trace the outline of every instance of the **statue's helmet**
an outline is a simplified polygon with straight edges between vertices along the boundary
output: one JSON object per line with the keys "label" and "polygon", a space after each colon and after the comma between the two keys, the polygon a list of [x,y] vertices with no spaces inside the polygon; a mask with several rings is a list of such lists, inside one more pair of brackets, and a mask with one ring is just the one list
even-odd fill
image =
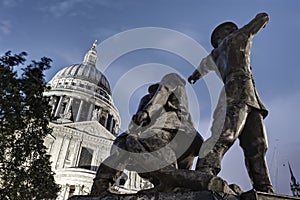
{"label": "statue's helmet", "polygon": [[156,92],[159,87],[159,83],[157,83],[150,85],[148,88],[148,92],[149,94],[154,93]]}
{"label": "statue's helmet", "polygon": [[217,26],[214,30],[211,35],[211,43],[214,48],[217,48],[219,40],[222,40],[227,36],[234,31],[238,29],[237,25],[235,23],[231,22],[225,22]]}

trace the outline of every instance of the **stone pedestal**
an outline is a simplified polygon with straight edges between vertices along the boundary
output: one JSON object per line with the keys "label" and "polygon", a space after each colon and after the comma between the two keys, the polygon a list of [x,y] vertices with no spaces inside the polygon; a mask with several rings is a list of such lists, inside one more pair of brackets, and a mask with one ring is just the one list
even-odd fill
{"label": "stone pedestal", "polygon": [[247,192],[246,192],[241,195],[240,198],[242,200],[300,200],[300,197],[295,197],[283,195],[273,194],[260,192],[256,192],[252,190]]}
{"label": "stone pedestal", "polygon": [[69,200],[176,200],[232,200],[300,200],[300,198],[298,197],[284,196],[286,195],[271,194],[259,192],[251,191],[243,193],[241,196],[237,196],[226,194],[219,193],[212,191],[202,191],[184,192],[156,193],[134,194],[127,195],[123,194],[110,194],[98,196],[94,196],[90,195],[86,196],[74,196]]}

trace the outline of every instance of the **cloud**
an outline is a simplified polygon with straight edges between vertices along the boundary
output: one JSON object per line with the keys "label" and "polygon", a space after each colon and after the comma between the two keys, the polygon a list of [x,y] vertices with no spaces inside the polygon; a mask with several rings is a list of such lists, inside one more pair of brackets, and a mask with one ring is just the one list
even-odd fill
{"label": "cloud", "polygon": [[78,16],[93,17],[91,13],[87,10],[85,9],[98,7],[111,8],[120,8],[121,4],[121,1],[117,1],[103,0],[99,1],[87,0],[64,0],[62,1],[58,1],[54,3],[52,1],[50,6],[49,4],[48,6],[43,4],[40,8],[40,10],[47,12],[51,15],[58,18],[60,17],[69,16]]}
{"label": "cloud", "polygon": [[11,33],[12,27],[11,22],[8,20],[3,20],[1,21],[0,22],[0,29],[3,34],[7,35]]}
{"label": "cloud", "polygon": [[81,1],[75,0],[64,0],[66,1],[61,1],[49,7],[49,10],[48,10],[52,15],[56,17],[60,17],[68,13],[73,9],[75,4]]}
{"label": "cloud", "polygon": [[6,7],[11,8],[16,6],[22,2],[24,0],[4,0],[1,2],[4,7]]}

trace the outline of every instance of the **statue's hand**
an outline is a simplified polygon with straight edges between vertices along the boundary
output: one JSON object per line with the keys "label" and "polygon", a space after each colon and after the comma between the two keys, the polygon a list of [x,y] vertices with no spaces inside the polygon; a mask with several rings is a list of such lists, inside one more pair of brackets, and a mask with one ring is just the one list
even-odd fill
{"label": "statue's hand", "polygon": [[263,27],[264,29],[269,20],[269,15],[266,13],[260,13],[256,15],[256,18],[263,20],[265,23]]}
{"label": "statue's hand", "polygon": [[258,18],[269,18],[268,14],[266,13],[260,13],[255,16]]}
{"label": "statue's hand", "polygon": [[196,82],[196,80],[193,76],[192,74],[190,77],[189,75],[188,82],[191,84],[195,84]]}
{"label": "statue's hand", "polygon": [[150,119],[149,114],[145,111],[141,111],[139,112],[132,117],[132,121],[139,126],[144,126],[149,124],[151,120]]}

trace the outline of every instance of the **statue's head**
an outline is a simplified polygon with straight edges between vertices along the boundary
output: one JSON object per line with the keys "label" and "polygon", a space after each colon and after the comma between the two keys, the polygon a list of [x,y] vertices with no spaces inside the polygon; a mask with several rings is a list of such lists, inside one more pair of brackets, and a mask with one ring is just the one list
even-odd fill
{"label": "statue's head", "polygon": [[237,25],[235,23],[231,22],[224,22],[216,27],[212,33],[211,38],[211,43],[214,48],[217,48],[220,42],[226,37],[234,31],[238,29]]}
{"label": "statue's head", "polygon": [[150,85],[148,88],[148,93],[151,94],[156,92],[159,87],[159,83],[157,83]]}

